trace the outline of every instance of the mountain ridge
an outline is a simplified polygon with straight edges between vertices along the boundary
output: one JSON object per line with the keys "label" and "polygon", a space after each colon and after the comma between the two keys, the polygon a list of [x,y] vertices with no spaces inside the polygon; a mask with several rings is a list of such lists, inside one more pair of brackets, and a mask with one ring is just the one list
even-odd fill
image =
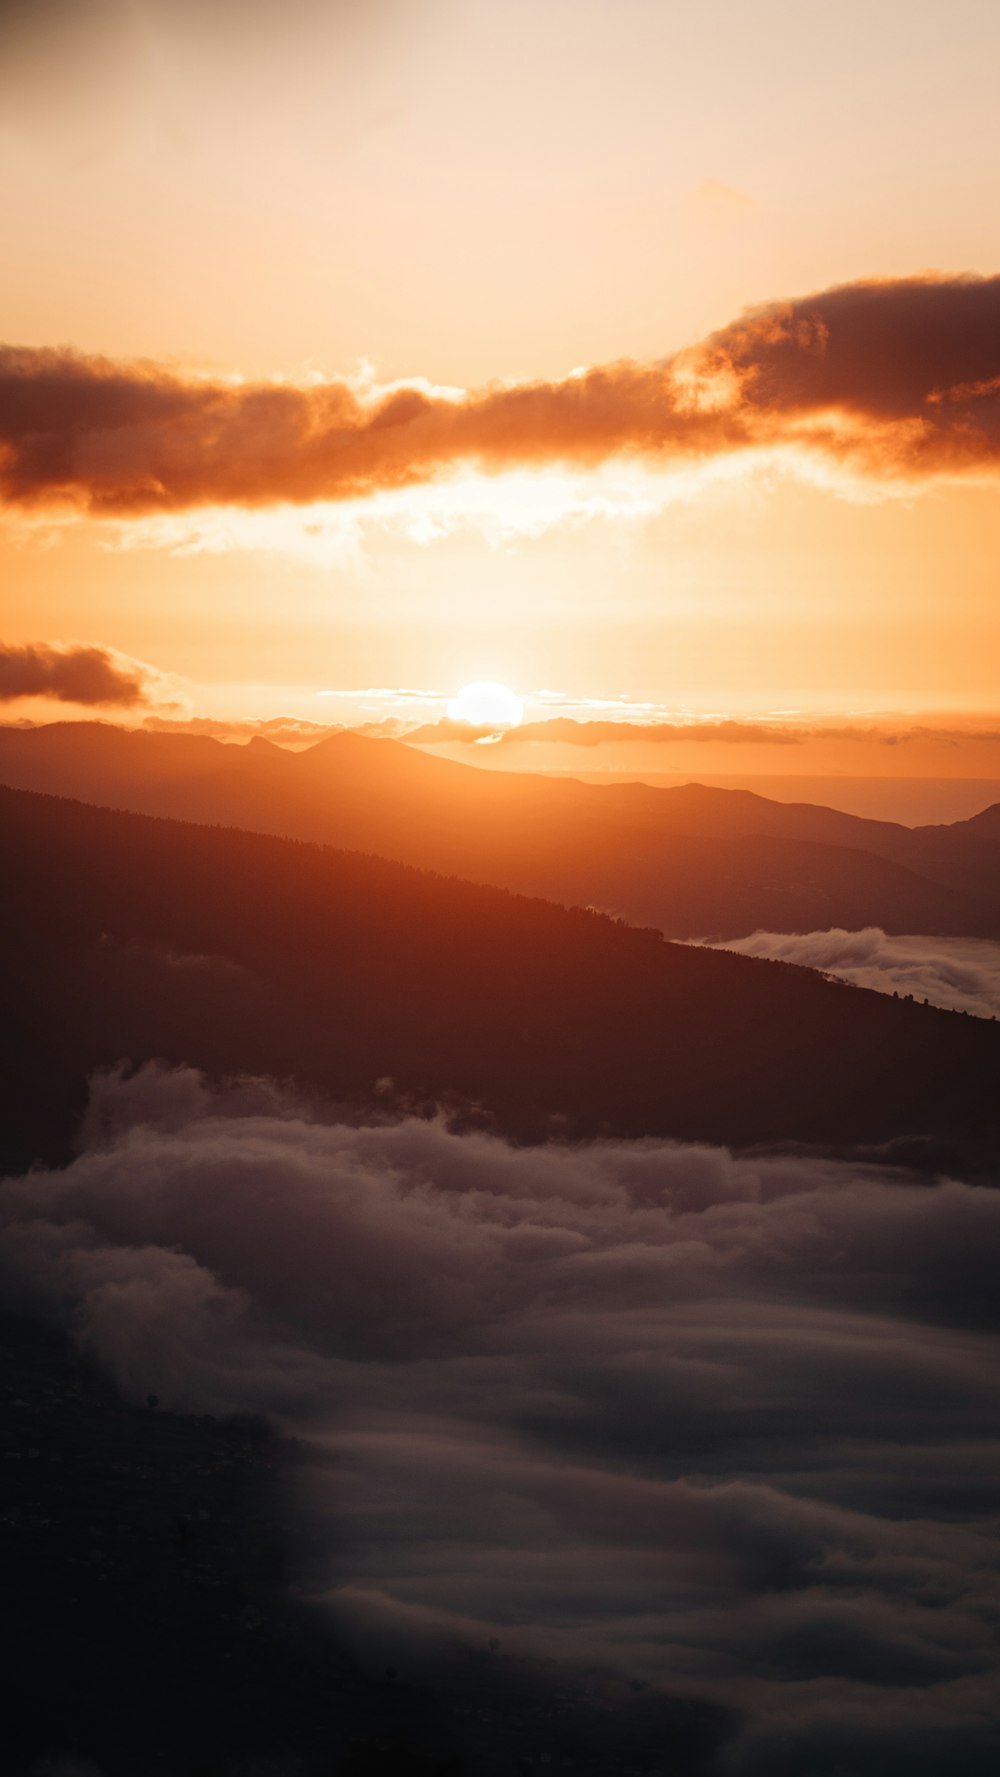
{"label": "mountain ridge", "polygon": [[699,786],[593,785],[576,780],[482,771],[402,744],[342,731],[294,754],[266,742],[226,743],[209,736],[163,735],[101,723],[66,723],[31,729],[0,729],[0,783],[148,813],[239,827],[367,851],[570,904],[592,904],[681,938],[742,937],[757,929],[802,931],[831,926],[879,925],[888,931],[1000,937],[1000,826],[994,843],[991,821],[922,830],[871,821],[817,805],[775,803],[752,792]]}
{"label": "mountain ridge", "polygon": [[452,1102],[520,1139],[661,1135],[741,1146],[793,1143],[875,1150],[925,1166],[975,1168],[995,1147],[1000,1115],[992,1085],[1000,1065],[1000,1026],[831,982],[809,970],[675,944],[602,915],[307,842],[103,809],[77,801],[2,789],[0,827],[7,863],[0,884],[0,944],[8,997],[2,1044],[7,1163],[25,1163],[70,1142],[93,1069],[150,1060],[199,1066],[215,1077],[251,1073],[296,1080],[303,1091],[372,1109]]}

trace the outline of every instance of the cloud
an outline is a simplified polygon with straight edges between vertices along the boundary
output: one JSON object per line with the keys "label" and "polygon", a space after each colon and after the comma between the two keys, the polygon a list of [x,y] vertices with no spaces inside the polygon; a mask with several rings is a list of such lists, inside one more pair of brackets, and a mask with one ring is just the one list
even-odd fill
{"label": "cloud", "polygon": [[985,1018],[1000,1017],[1000,943],[979,939],[889,935],[876,926],[852,932],[839,928],[802,934],[760,932],[716,948],[803,965],[877,991],[929,1001],[932,1005]]}
{"label": "cloud", "polygon": [[[405,712],[446,703],[447,691],[361,688],[318,694],[325,698],[342,699],[365,709],[396,707],[400,713],[365,721],[327,722],[292,716],[252,719],[175,714],[183,705],[157,695],[154,712],[142,718],[142,727],[152,732],[198,734],[235,743],[262,740],[290,750],[302,750],[346,729],[369,737],[402,740],[416,746],[474,746],[486,740],[497,743],[504,755],[526,743],[597,750],[612,746],[705,745],[795,748],[815,743],[844,743],[869,749],[942,746],[952,749],[995,745],[1000,737],[994,725],[977,727],[968,721],[954,727],[917,725],[905,729],[864,719],[850,724],[772,715],[760,719],[676,716],[665,719],[651,714],[632,721],[627,718],[545,716],[502,732],[442,718],[424,722]],[[165,691],[172,686],[166,676],[116,655],[126,673],[131,667],[147,676],[147,694],[158,683]],[[527,700],[544,708],[571,701],[540,691]],[[967,770],[983,769],[983,761],[971,758]],[[808,781],[810,800],[816,793],[814,780]],[[4,697],[0,664],[0,700]]]}
{"label": "cloud", "polygon": [[65,1317],[132,1394],[199,1409],[267,1411],[315,1446],[298,1475],[319,1567],[307,1577],[363,1652],[373,1642],[404,1662],[433,1646],[473,1644],[558,1658],[561,1686],[584,1664],[725,1706],[738,1722],[717,1766],[723,1777],[851,1771],[853,1777],[994,1769],[1000,1740],[994,1577],[1000,1551],[994,1495],[1000,1425],[997,1353],[1000,1192],[794,1155],[733,1156],[722,1150],[655,1141],[514,1149],[493,1137],[411,1119],[358,1127],[310,1116],[263,1081],[213,1091],[190,1069],[99,1079],[79,1155],[67,1168],[8,1179],[0,1191],[0,1274],[6,1302]]}
{"label": "cloud", "polygon": [[294,717],[281,717],[257,720],[251,719],[199,717],[176,718],[151,715],[143,719],[142,727],[153,732],[172,734],[196,734],[227,741],[242,743],[255,739],[261,739],[292,750],[306,747],[345,730],[343,724],[324,724]]}
{"label": "cloud", "polygon": [[[971,720],[951,727],[916,724],[906,729],[862,719],[850,724],[771,715],[760,719],[678,716],[667,719],[651,714],[629,720],[626,700],[593,700],[595,708],[615,704],[624,714],[611,720],[596,714],[583,717],[545,716],[501,732],[442,717],[432,721],[418,721],[403,714],[365,722],[326,723],[290,716],[257,720],[232,718],[147,716],[142,726],[156,732],[197,733],[238,742],[260,737],[291,748],[304,747],[348,728],[371,737],[401,739],[420,746],[465,744],[471,747],[484,738],[497,739],[505,749],[527,743],[567,745],[586,749],[617,745],[651,745],[696,742],[724,745],[804,746],[811,742],[855,743],[866,746],[942,745],[956,748],[970,743],[995,744],[1000,738],[995,725],[975,726]],[[393,706],[403,712],[418,705],[441,705],[448,701],[448,691],[379,687],[322,692],[318,695],[371,707],[378,705]],[[586,704],[541,691],[528,695],[527,701],[541,707]]]}
{"label": "cloud", "polygon": [[[695,742],[735,745],[800,746],[810,742],[859,743],[878,746],[935,745],[958,747],[970,742],[995,743],[1000,737],[995,724],[976,726],[971,722],[953,726],[917,724],[904,728],[888,723],[859,719],[852,723],[768,716],[760,719],[732,718],[719,716],[628,719],[627,715],[609,720],[596,715],[583,718],[552,715],[499,732],[446,718],[408,727],[399,724],[392,733],[404,733],[409,742],[420,745],[466,743],[471,745],[487,736],[495,737],[507,748],[528,742],[556,744],[587,748],[609,745],[650,745]],[[536,701],[546,703],[550,700],[541,694]]]}
{"label": "cloud", "polygon": [[[585,747],[633,742],[651,744],[684,741],[735,743],[795,744],[812,736],[812,730],[794,728],[788,724],[727,719],[711,719],[646,722],[604,721],[596,718],[582,721],[566,717],[553,717],[519,725],[502,733],[502,743],[506,746],[527,742],[557,743]],[[474,742],[495,731],[446,718],[409,731],[406,738],[414,744]]]}
{"label": "cloud", "polygon": [[652,364],[625,361],[575,372],[560,380],[498,384],[468,393],[437,388],[418,378],[378,388],[344,379],[257,382],[193,376],[153,363],[120,364],[59,349],[0,348],[0,492],[10,506],[65,504],[109,518],[178,513],[195,508],[255,508],[315,502],[357,501],[431,482],[467,464],[488,472],[563,467],[590,470],[622,456],[672,468],[778,451],[823,473],[843,471],[886,487],[939,475],[995,473],[1000,453],[1000,277],[928,277],[854,283],[751,312],[683,353]]}
{"label": "cloud", "polygon": [[109,649],[93,645],[76,644],[54,645],[38,643],[16,645],[0,643],[0,703],[39,696],[77,705],[131,707],[152,702],[151,693],[160,676],[152,668]]}

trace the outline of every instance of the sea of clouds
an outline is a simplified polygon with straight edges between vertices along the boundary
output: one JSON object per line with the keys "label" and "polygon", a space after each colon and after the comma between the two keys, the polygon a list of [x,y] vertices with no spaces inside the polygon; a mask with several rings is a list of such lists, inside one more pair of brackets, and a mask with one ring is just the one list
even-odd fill
{"label": "sea of clouds", "polygon": [[804,933],[756,932],[747,937],[711,947],[798,964],[830,974],[857,986],[914,998],[948,1010],[963,1011],[986,1019],[1000,1015],[1000,943],[983,939],[886,934],[880,927],[867,927],[853,932],[840,928]]}
{"label": "sea of clouds", "polygon": [[362,1656],[418,1665],[441,1647],[499,1641],[501,1653],[553,1656],[565,1675],[596,1668],[733,1709],[737,1723],[720,1756],[719,1777],[920,1777],[995,1772],[1000,1746],[998,1613],[1000,1426],[1000,1191],[790,1153],[748,1156],[661,1141],[515,1148],[493,1136],[411,1118],[361,1126],[321,1120],[261,1081],[214,1092],[194,1071],[147,1068],[97,1079],[79,1156],[62,1170],[35,1170],[0,1185],[0,1300],[66,1320],[132,1396],[203,1411],[258,1410],[315,1446],[317,1459],[300,1470],[298,1509],[320,1528],[318,1566],[303,1582],[325,1598]]}

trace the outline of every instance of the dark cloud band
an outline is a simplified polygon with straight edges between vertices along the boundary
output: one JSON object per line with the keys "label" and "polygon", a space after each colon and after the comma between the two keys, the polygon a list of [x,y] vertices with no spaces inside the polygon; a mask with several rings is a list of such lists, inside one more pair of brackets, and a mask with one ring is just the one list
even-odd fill
{"label": "dark cloud band", "polygon": [[156,675],[153,670],[99,646],[85,645],[54,646],[45,644],[0,645],[0,703],[36,696],[84,706],[134,707],[150,701],[150,686]]}
{"label": "dark cloud band", "polygon": [[734,452],[781,447],[805,451],[864,476],[914,481],[934,475],[992,472],[1000,462],[1000,276],[859,282],[750,313],[687,351],[654,364],[620,362],[551,382],[488,387],[459,397],[424,386],[395,387],[369,399],[345,380],[307,386],[195,379],[154,364],[123,364],[61,350],[0,349],[0,494],[11,505],[68,502],[93,513],[124,516],[218,504],[245,506],[357,498],[434,479],[462,462],[488,470],[557,464],[588,468],[624,454],[662,465],[701,461]]}

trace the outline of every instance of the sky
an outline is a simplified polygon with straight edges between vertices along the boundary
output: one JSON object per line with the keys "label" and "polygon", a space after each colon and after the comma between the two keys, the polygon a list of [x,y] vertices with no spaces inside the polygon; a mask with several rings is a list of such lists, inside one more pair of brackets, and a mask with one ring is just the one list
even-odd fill
{"label": "sky", "polygon": [[[74,703],[64,687],[0,672],[7,719],[38,719],[83,708],[121,718],[336,721],[437,720],[464,682],[496,679],[525,696],[527,717],[859,723],[965,735],[927,775],[992,776],[1000,631],[996,564],[1000,557],[1000,257],[995,89],[1000,13],[990,0],[846,0],[836,8],[664,0],[292,0],[279,8],[261,0],[0,0],[0,170],[6,209],[0,253],[0,559],[7,649],[96,648],[141,676],[138,698]],[[834,770],[908,771],[904,751],[859,747]],[[782,772],[782,757],[747,738],[730,769]],[[662,770],[685,769],[688,755],[662,748]],[[828,768],[800,750],[797,769]]]}

